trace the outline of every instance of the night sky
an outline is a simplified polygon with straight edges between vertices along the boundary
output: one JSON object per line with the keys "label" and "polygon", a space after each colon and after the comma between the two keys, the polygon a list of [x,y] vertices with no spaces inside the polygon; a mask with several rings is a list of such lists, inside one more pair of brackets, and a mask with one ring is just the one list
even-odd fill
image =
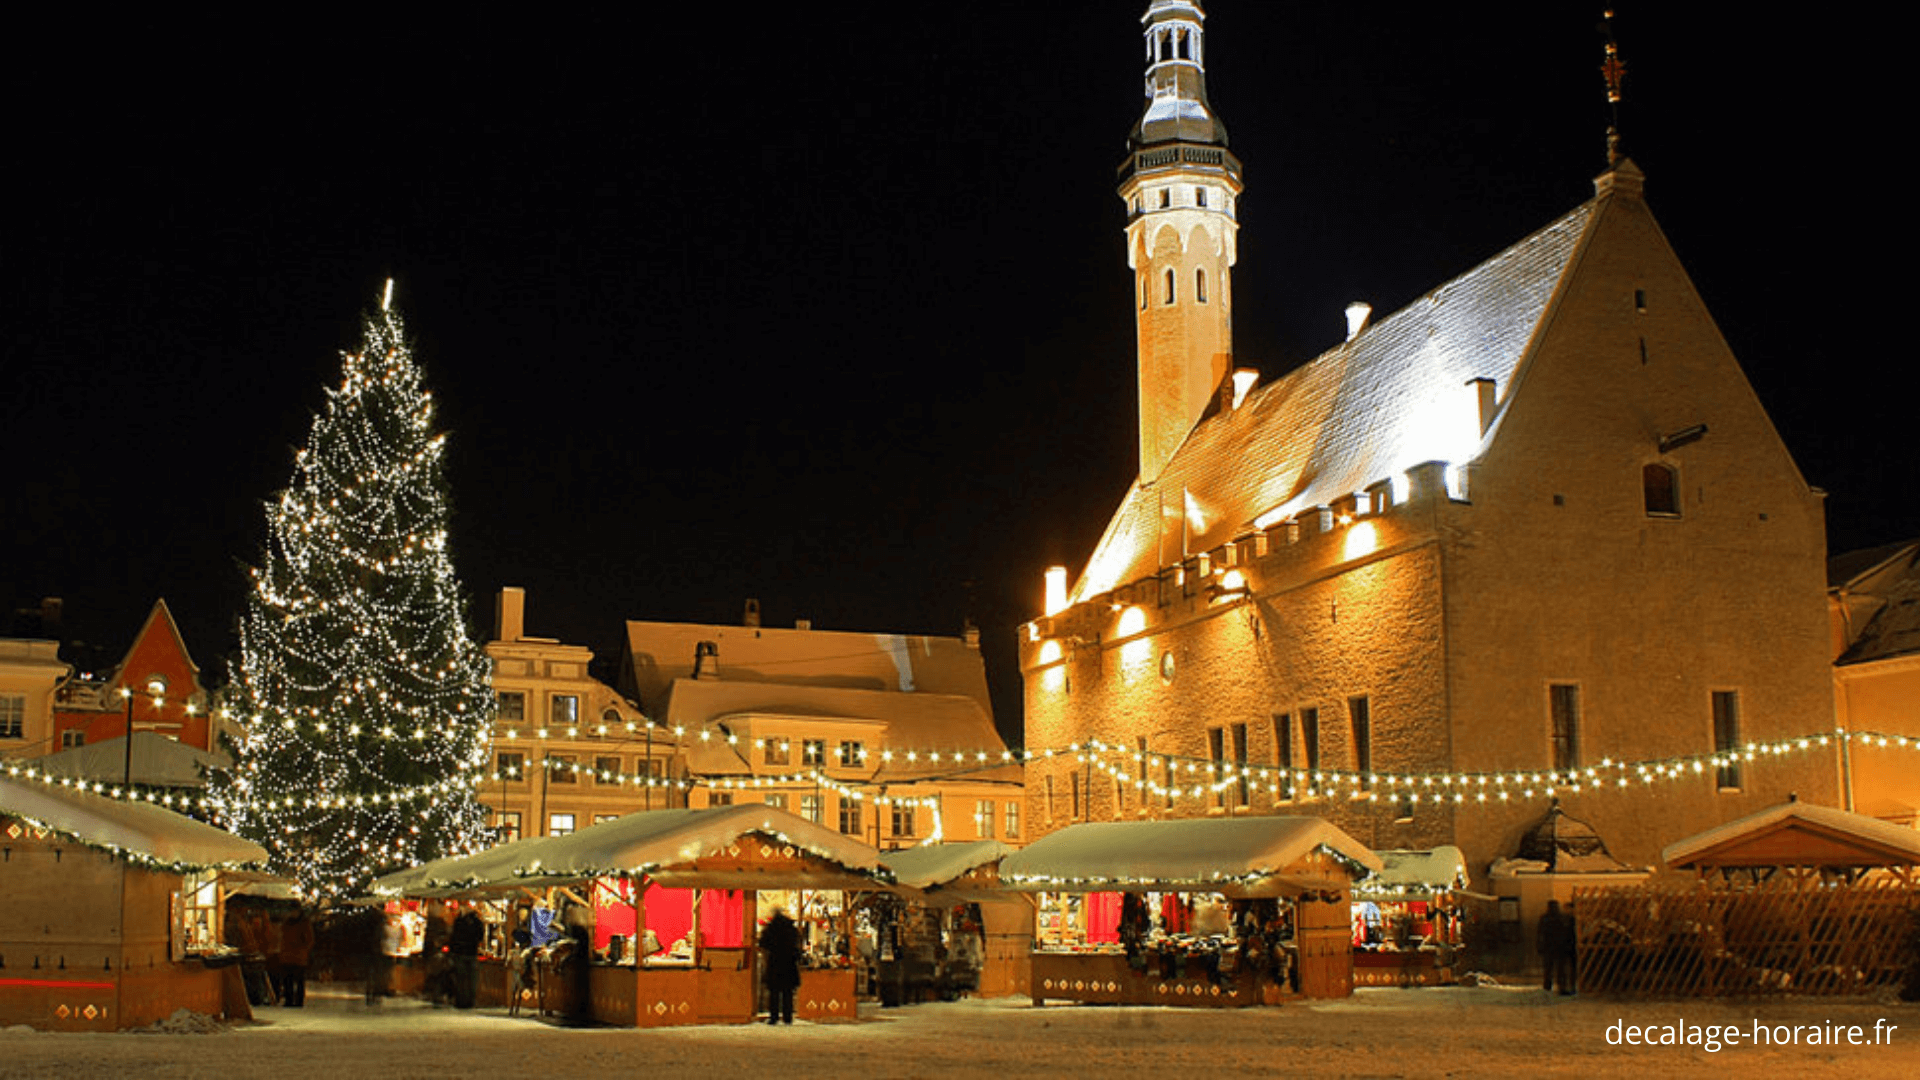
{"label": "night sky", "polygon": [[[1002,728],[1018,729],[1013,627],[1038,612],[1043,567],[1082,564],[1135,469],[1133,313],[1113,174],[1141,102],[1140,0],[1062,3],[632,6],[612,17],[518,8],[515,21],[451,20],[348,7],[248,24],[165,10],[24,28],[15,41],[1,438],[5,610],[62,595],[69,636],[122,650],[156,595],[171,603],[195,657],[218,681],[266,528],[259,504],[279,487],[365,310],[391,275],[449,431],[455,560],[483,628],[502,583],[529,588],[528,631],[615,652],[624,619],[736,622],[745,597],[761,598],[769,625],[956,634],[970,612],[983,628]],[[1379,319],[1587,199],[1605,157],[1599,4],[1315,5],[1219,0],[1209,5],[1209,89],[1247,171],[1236,291],[1236,361],[1275,377],[1340,341],[1346,301],[1368,299]],[[1902,324],[1912,229],[1894,195],[1882,116],[1911,97],[1895,80],[1894,36],[1815,11],[1790,24],[1640,3],[1615,21],[1628,71],[1624,147],[1649,175],[1647,197],[1810,483],[1826,488],[1833,553],[1920,535],[1920,480]]]}

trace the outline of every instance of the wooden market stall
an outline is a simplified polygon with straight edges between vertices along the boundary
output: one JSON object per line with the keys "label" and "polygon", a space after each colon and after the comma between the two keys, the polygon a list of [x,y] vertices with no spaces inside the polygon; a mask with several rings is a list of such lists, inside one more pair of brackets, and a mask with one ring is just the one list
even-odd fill
{"label": "wooden market stall", "polygon": [[1377,850],[1383,869],[1353,887],[1352,932],[1355,983],[1360,986],[1428,986],[1454,982],[1454,963],[1461,941],[1462,915],[1455,903],[1455,893],[1470,882],[1463,853],[1457,846],[1445,845],[1428,850]]}
{"label": "wooden market stall", "polygon": [[0,934],[0,1026],[23,1024],[46,1030],[109,1031],[144,1026],[184,1008],[214,1016],[248,1016],[238,970],[223,965],[219,872],[263,864],[269,854],[256,844],[151,803],[129,801],[12,774],[0,776],[0,905],[7,913]]}
{"label": "wooden market stall", "polygon": [[931,843],[882,854],[882,863],[895,877],[893,892],[905,901],[907,917],[879,930],[888,938],[875,948],[881,1000],[913,1001],[919,980],[930,996],[948,997],[967,992],[987,997],[1027,994],[1035,916],[1034,894],[1013,892],[999,888],[998,863],[1016,848],[993,839],[948,843]]}
{"label": "wooden market stall", "polygon": [[1052,999],[1110,1003],[1234,1006],[1276,1002],[1290,996],[1345,997],[1352,991],[1349,903],[1352,882],[1382,867],[1377,855],[1320,817],[1275,816],[1079,824],[1060,830],[1001,860],[1001,887],[1038,894],[1039,918],[1031,966],[1030,992],[1036,1004]]}
{"label": "wooden market stall", "polygon": [[[795,1015],[812,1019],[853,1018],[856,1003],[847,890],[874,889],[879,869],[877,850],[782,810],[745,804],[701,809],[667,809],[636,813],[565,836],[518,841],[466,859],[446,860],[379,880],[375,891],[383,895],[505,899],[543,904],[533,912],[553,912],[549,926],[582,926],[591,936],[588,1012],[596,1022],[639,1027],[752,1021],[758,1009],[759,979],[758,928],[781,906],[800,924],[806,954]],[[562,976],[538,987],[548,1011],[569,1011],[575,982]]]}

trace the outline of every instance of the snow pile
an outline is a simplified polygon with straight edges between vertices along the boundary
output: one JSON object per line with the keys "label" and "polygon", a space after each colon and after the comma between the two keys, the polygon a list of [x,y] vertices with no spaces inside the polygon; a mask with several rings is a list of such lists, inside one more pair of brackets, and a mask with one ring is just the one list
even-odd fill
{"label": "snow pile", "polygon": [[178,1009],[168,1017],[138,1031],[142,1034],[223,1034],[232,1030],[227,1024],[213,1017],[184,1008]]}

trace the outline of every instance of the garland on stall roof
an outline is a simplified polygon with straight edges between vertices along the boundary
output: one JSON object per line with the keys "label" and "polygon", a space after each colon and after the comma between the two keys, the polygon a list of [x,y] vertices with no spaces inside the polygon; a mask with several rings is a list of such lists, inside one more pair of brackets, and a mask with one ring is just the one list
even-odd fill
{"label": "garland on stall roof", "polygon": [[230,861],[210,864],[166,859],[103,841],[96,840],[18,812],[8,811],[0,820],[10,818],[35,831],[40,838],[53,836],[96,852],[108,855],[147,869],[184,875],[204,872],[210,870],[239,870],[259,866],[258,861]]}

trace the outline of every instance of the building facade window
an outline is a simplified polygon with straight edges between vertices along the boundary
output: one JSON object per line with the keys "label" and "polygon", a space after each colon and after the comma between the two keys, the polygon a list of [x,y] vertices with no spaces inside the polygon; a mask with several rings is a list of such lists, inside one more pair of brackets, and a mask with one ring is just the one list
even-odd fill
{"label": "building facade window", "polygon": [[1741,745],[1738,691],[1715,691],[1712,695],[1714,746],[1716,754],[1726,755],[1724,763],[1717,768],[1718,786],[1724,790],[1739,790],[1742,786],[1741,763],[1730,755],[1737,754]]}
{"label": "building facade window", "polygon": [[554,813],[549,815],[547,835],[552,836],[562,836],[574,833],[576,817],[571,813]]}
{"label": "building facade window", "polygon": [[497,719],[504,721],[522,722],[525,717],[525,696],[523,692],[501,691],[498,695],[498,706]]}
{"label": "building facade window", "polygon": [[1205,272],[1203,268],[1197,268],[1195,272],[1195,303],[1204,304],[1208,302]]}
{"label": "building facade window", "polygon": [[862,802],[843,796],[839,801],[839,831],[845,835],[858,836],[862,831]]}
{"label": "building facade window", "polygon": [[85,732],[80,729],[69,729],[62,732],[61,741],[63,749],[71,749],[83,747],[86,743]]}
{"label": "building facade window", "polygon": [[791,763],[791,743],[783,738],[767,737],[763,745],[763,760],[765,764],[786,766]]}
{"label": "building facade window", "polygon": [[1656,461],[1643,467],[1643,484],[1646,513],[1650,516],[1677,517],[1680,513],[1679,486],[1676,469]]}
{"label": "building facade window", "polygon": [[822,822],[822,797],[818,794],[803,794],[800,800],[801,816],[808,821],[818,824]]}
{"label": "building facade window", "polygon": [[1214,805],[1226,806],[1226,786],[1223,782],[1226,747],[1225,729],[1218,727],[1211,727],[1208,732],[1210,764],[1209,781],[1213,789]]}
{"label": "building facade window", "polygon": [[613,813],[596,813],[592,815],[592,823],[596,825],[618,820],[621,815]]}
{"label": "building facade window", "polygon": [[974,824],[977,837],[981,839],[992,839],[994,835],[994,829],[996,813],[995,803],[988,799],[976,800],[974,819]]}
{"label": "building facade window", "polygon": [[1366,696],[1356,696],[1348,699],[1355,768],[1360,775],[1359,783],[1362,789],[1370,789],[1371,783],[1369,775],[1372,771],[1370,703]]}
{"label": "building facade window", "polygon": [[709,807],[733,806],[733,795],[732,791],[713,790],[708,793],[707,803]]}
{"label": "building facade window", "polygon": [[1550,707],[1553,768],[1557,773],[1578,769],[1580,761],[1580,710],[1579,687],[1569,684],[1555,684],[1550,687]]}
{"label": "building facade window", "polygon": [[789,809],[789,796],[784,793],[767,793],[764,797],[764,804],[771,808],[785,810]]}
{"label": "building facade window", "polygon": [[838,758],[841,766],[851,768],[860,766],[864,763],[865,751],[862,743],[858,741],[841,741],[838,746]]}
{"label": "building facade window", "polygon": [[1170,305],[1175,302],[1176,294],[1176,285],[1175,272],[1173,268],[1167,268],[1164,274],[1164,282],[1165,286],[1164,303]]}
{"label": "building facade window", "polygon": [[550,701],[550,725],[557,727],[576,726],[579,718],[579,698],[575,695],[554,695]]}
{"label": "building facade window", "polygon": [[520,839],[522,834],[522,814],[517,811],[500,811],[494,815],[494,827],[497,840],[503,843]]}
{"label": "building facade window", "polygon": [[1293,796],[1293,782],[1292,771],[1294,766],[1293,737],[1293,716],[1285,713],[1274,715],[1275,763],[1281,775],[1279,789],[1275,794],[1276,799],[1290,800]]}
{"label": "building facade window", "polygon": [[1020,835],[1020,807],[1018,801],[1009,801],[1005,805],[1004,837],[1008,839],[1017,839]]}
{"label": "building facade window", "polygon": [[1236,784],[1240,806],[1250,805],[1250,782],[1248,776],[1249,753],[1248,742],[1248,725],[1244,723],[1235,723],[1231,727],[1233,759],[1238,773]]}
{"label": "building facade window", "polygon": [[1044,778],[1044,808],[1047,820],[1052,821],[1056,818],[1054,791],[1055,784],[1053,775],[1049,772]]}
{"label": "building facade window", "polygon": [[516,780],[525,778],[525,760],[523,754],[516,752],[502,752],[496,756],[496,770],[502,779]]}
{"label": "building facade window", "polygon": [[1203,187],[1197,187],[1194,189],[1195,197],[1195,204],[1197,207],[1204,208],[1208,206],[1208,199],[1207,190]]}
{"label": "building facade window", "polygon": [[594,771],[596,782],[604,784],[620,784],[622,779],[623,759],[618,756],[597,756],[595,760]]}
{"label": "building facade window", "polygon": [[825,741],[818,739],[803,740],[802,747],[802,765],[822,767],[825,763]]}
{"label": "building facade window", "polygon": [[891,805],[890,822],[892,835],[901,838],[910,838],[916,836],[916,809],[911,803],[896,802]]}
{"label": "building facade window", "polygon": [[550,755],[547,759],[547,769],[551,783],[560,784],[572,784],[577,782],[576,759],[571,756]]}
{"label": "building facade window", "polygon": [[1321,769],[1321,752],[1318,707],[1301,708],[1299,715],[1301,739],[1306,771],[1317,772]]}

